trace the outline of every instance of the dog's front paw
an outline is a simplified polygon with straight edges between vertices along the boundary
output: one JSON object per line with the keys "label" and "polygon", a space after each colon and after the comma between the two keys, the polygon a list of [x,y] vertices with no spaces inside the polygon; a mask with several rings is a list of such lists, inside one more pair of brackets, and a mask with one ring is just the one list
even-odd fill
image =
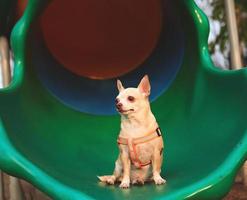
{"label": "dog's front paw", "polygon": [[131,186],[130,185],[129,181],[122,181],[119,187],[123,189],[127,189]]}
{"label": "dog's front paw", "polygon": [[158,178],[154,178],[154,181],[156,185],[161,185],[166,183],[166,180],[161,177],[156,177]]}

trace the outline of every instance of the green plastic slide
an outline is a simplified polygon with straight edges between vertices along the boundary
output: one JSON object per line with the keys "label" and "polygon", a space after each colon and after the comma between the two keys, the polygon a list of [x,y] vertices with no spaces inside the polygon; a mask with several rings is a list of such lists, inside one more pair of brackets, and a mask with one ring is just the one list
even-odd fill
{"label": "green plastic slide", "polygon": [[[1,4],[0,34],[8,34],[5,29],[11,29],[11,46],[13,50],[15,67],[12,82],[8,87],[0,90],[0,168],[7,173],[28,181],[54,199],[70,200],[93,199],[137,199],[165,199],[169,200],[190,199],[221,199],[227,194],[240,167],[246,159],[247,145],[247,70],[229,71],[220,70],[213,65],[208,51],[207,42],[209,27],[207,18],[192,0],[75,0],[29,0],[23,15],[13,27],[6,22],[9,16],[15,16],[14,10],[8,13],[9,2],[16,3],[16,1],[0,0]],[[152,183],[141,186],[134,186],[124,191],[117,186],[104,186],[98,182],[97,175],[110,174],[114,167],[114,162],[118,154],[116,141],[120,127],[120,118],[114,108],[114,99],[117,94],[116,79],[120,78],[125,86],[136,86],[143,74],[148,74],[152,85],[151,107],[163,132],[165,146],[162,175],[168,182],[162,186],[157,186]]]}

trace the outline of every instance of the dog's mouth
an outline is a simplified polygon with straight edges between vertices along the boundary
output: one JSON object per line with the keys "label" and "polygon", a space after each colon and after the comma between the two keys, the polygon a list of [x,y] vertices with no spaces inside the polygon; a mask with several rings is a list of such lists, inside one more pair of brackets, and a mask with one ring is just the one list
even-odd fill
{"label": "dog's mouth", "polygon": [[133,112],[134,110],[135,109],[131,109],[125,110],[116,108],[118,109],[116,110],[120,113],[124,114],[129,112]]}

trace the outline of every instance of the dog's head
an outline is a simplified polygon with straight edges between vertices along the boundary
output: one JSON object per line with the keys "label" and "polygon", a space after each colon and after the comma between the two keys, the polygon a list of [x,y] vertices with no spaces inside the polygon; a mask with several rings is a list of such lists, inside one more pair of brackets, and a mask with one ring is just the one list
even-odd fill
{"label": "dog's head", "polygon": [[117,86],[119,93],[116,99],[115,105],[118,112],[123,115],[128,115],[132,113],[137,113],[143,109],[148,108],[149,106],[149,98],[151,88],[148,76],[146,74],[142,79],[137,88],[124,88],[120,80],[117,80]]}

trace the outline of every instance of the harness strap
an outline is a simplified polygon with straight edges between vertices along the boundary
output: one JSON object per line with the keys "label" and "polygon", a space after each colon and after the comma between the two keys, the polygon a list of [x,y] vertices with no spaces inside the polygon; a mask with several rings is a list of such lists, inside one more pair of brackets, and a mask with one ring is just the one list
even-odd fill
{"label": "harness strap", "polygon": [[130,154],[131,162],[138,168],[140,168],[148,165],[151,164],[151,161],[150,161],[146,163],[142,163],[138,158],[136,150],[136,145],[139,144],[145,143],[150,141],[156,138],[161,136],[161,131],[159,127],[154,131],[150,133],[152,134],[148,134],[142,137],[134,138],[128,138],[118,137],[117,143],[119,144],[128,145]]}

